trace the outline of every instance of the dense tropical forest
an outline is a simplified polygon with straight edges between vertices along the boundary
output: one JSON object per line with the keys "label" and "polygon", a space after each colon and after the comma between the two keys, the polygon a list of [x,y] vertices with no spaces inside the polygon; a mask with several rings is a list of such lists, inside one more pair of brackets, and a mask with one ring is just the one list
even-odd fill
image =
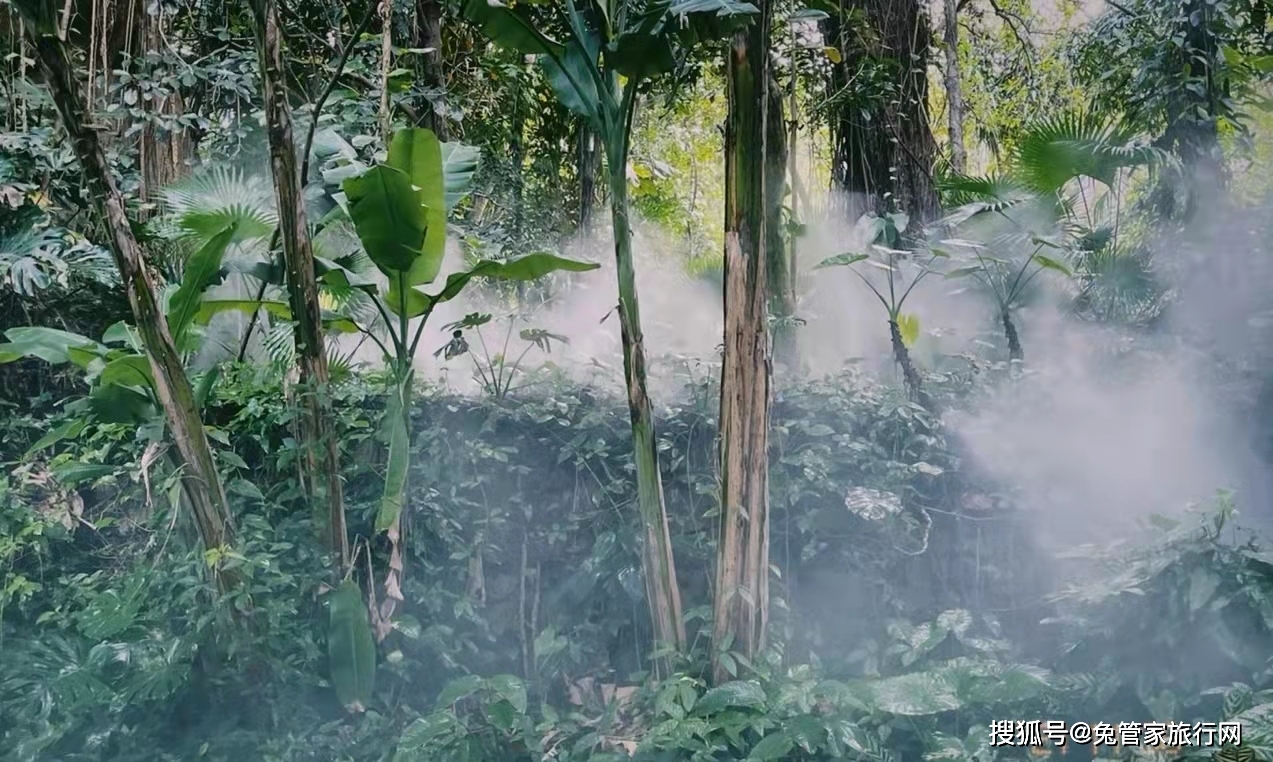
{"label": "dense tropical forest", "polygon": [[477,762],[758,761],[1273,760],[1273,106],[1273,25],[1266,0],[3,0],[0,68],[0,760]]}

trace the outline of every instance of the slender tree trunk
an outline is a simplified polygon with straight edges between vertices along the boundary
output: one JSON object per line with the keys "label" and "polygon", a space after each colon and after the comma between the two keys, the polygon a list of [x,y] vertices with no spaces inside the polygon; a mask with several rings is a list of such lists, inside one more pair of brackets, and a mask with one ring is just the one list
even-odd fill
{"label": "slender tree trunk", "polygon": [[622,143],[608,148],[610,193],[619,299],[618,308],[636,468],[638,500],[643,529],[643,572],[655,639],[679,650],[683,648],[686,640],[678,583],[660,472],[653,412],[648,393],[645,350],[639,311],[633,258],[626,173],[627,153],[626,133],[620,139]]}
{"label": "slender tree trunk", "polygon": [[279,222],[300,375],[302,413],[301,428],[305,459],[304,479],[307,494],[320,513],[327,542],[339,562],[342,574],[350,562],[337,443],[330,426],[329,375],[322,326],[312,247],[294,141],[291,114],[287,97],[277,0],[252,0],[261,70],[271,164],[275,187]]}
{"label": "slender tree trunk", "polygon": [[1001,316],[1001,319],[1009,349],[1009,358],[1013,361],[1023,361],[1024,357],[1023,348],[1020,342],[1019,336],[1015,325],[1008,310],[1004,310]]}
{"label": "slender tree trunk", "polygon": [[525,96],[525,78],[528,74],[523,57],[518,55],[518,75],[512,87],[513,95],[510,144],[508,149],[513,171],[513,227],[513,240],[519,247],[523,242],[525,212],[524,207],[525,138],[527,115],[523,101]]}
{"label": "slender tree trunk", "polygon": [[392,112],[389,80],[392,69],[393,51],[393,0],[381,0],[380,8],[381,30],[381,57],[380,61],[381,77],[381,87],[379,108],[381,127],[384,145],[388,147],[391,137],[393,116]]}
{"label": "slender tree trunk", "polygon": [[[159,304],[156,287],[130,223],[122,195],[114,179],[94,125],[88,123],[66,48],[53,28],[40,28],[40,20],[28,18],[26,23],[40,68],[89,183],[94,187],[99,208],[110,233],[112,250],[154,378],[155,389],[181,460],[183,492],[189,502],[205,549],[222,550],[233,542],[232,517],[189,380]],[[224,590],[237,582],[235,576],[222,572],[217,577]]]}
{"label": "slender tree trunk", "polygon": [[933,410],[933,401],[924,389],[922,379],[915,366],[901,333],[899,324],[894,320],[889,319],[889,327],[892,347],[895,360],[902,370],[905,387],[912,398],[926,408]]}
{"label": "slender tree trunk", "polygon": [[429,52],[417,55],[417,73],[427,92],[426,103],[420,104],[420,126],[431,129],[443,143],[449,140],[449,127],[446,116],[446,84],[443,69],[441,28],[442,18],[442,0],[415,0],[415,47]]}
{"label": "slender tree trunk", "polygon": [[766,134],[764,165],[765,262],[771,313],[779,320],[773,338],[775,358],[783,365],[794,370],[798,361],[795,325],[796,299],[792,262],[787,252],[788,235],[783,223],[783,207],[786,199],[789,150],[784,114],[783,95],[775,79],[770,77],[765,96],[768,102],[765,120]]}
{"label": "slender tree trunk", "polygon": [[597,179],[601,169],[601,153],[598,140],[589,127],[580,120],[577,133],[578,149],[579,202],[579,230],[586,233],[592,222],[596,205],[597,187]]}
{"label": "slender tree trunk", "polygon": [[768,441],[771,370],[767,330],[771,257],[765,251],[774,239],[768,230],[772,192],[765,186],[776,177],[766,144],[781,128],[766,119],[774,101],[769,94],[768,53],[771,1],[759,0],[760,16],[746,29],[734,32],[727,58],[728,111],[725,141],[726,180],[725,227],[724,352],[720,399],[721,527],[718,543],[712,643],[713,678],[719,683],[731,678],[731,671],[721,656],[732,649],[752,660],[764,647],[768,621],[769,537],[768,492]]}
{"label": "slender tree trunk", "polygon": [[966,172],[966,155],[963,132],[964,108],[958,56],[959,36],[957,0],[944,0],[944,25],[945,65],[944,78],[947,100],[951,168],[957,173],[962,174]]}

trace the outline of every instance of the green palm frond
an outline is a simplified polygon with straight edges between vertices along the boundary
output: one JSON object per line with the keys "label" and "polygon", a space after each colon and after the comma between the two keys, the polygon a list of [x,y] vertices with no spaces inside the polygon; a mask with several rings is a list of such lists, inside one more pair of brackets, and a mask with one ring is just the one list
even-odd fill
{"label": "green palm frond", "polygon": [[1014,173],[1020,181],[1038,193],[1047,194],[1059,193],[1066,184],[1079,177],[1091,177],[1113,188],[1119,170],[1138,167],[1158,167],[1171,162],[1171,156],[1167,152],[1138,140],[1136,132],[1126,125],[1088,112],[1061,115],[1042,120],[1029,126],[1017,142],[1014,158]]}
{"label": "green palm frond", "polygon": [[249,177],[239,170],[219,166],[166,190],[165,203],[180,237],[190,239],[196,247],[231,225],[237,225],[239,240],[265,237],[271,234],[277,223],[272,187],[260,177]]}
{"label": "green palm frond", "polygon": [[1037,193],[1024,183],[1009,175],[996,175],[980,177],[964,175],[947,175],[939,180],[939,189],[944,205],[955,209],[940,223],[954,227],[980,214],[1004,212],[1009,209],[1037,201]]}
{"label": "green palm frond", "polygon": [[292,323],[281,322],[271,325],[264,335],[262,345],[271,364],[284,369],[292,367],[295,362],[295,353]]}
{"label": "green palm frond", "polygon": [[1129,324],[1141,324],[1152,321],[1162,313],[1170,295],[1161,285],[1155,275],[1152,259],[1149,252],[1108,239],[1095,250],[1080,250],[1075,253],[1076,282],[1080,285],[1074,304],[1079,314],[1099,320]]}

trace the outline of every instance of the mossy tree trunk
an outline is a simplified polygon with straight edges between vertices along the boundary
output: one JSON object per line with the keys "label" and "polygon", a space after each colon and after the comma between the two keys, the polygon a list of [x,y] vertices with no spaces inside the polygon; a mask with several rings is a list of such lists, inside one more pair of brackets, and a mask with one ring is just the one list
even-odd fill
{"label": "mossy tree trunk", "polygon": [[444,142],[449,141],[449,126],[445,115],[446,105],[445,80],[442,55],[442,0],[415,0],[414,45],[417,49],[427,51],[417,56],[417,73],[426,90],[427,96],[421,105],[419,126],[430,129]]}

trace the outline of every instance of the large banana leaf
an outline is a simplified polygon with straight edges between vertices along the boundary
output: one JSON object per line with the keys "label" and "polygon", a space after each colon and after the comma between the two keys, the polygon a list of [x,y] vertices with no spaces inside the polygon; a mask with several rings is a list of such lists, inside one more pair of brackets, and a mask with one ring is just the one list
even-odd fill
{"label": "large banana leaf", "polygon": [[481,260],[469,270],[448,275],[441,291],[435,294],[427,294],[415,288],[409,288],[401,295],[391,283],[389,300],[391,304],[395,298],[406,305],[408,317],[417,317],[428,314],[438,304],[456,298],[472,280],[481,277],[499,280],[528,281],[535,280],[556,271],[583,272],[598,269],[600,264],[570,259],[547,253],[540,252],[509,260]]}
{"label": "large banana leaf", "polygon": [[511,8],[499,0],[467,0],[463,6],[462,15],[480,28],[483,34],[498,45],[521,53],[554,57],[561,56],[563,45],[552,40],[539,31],[534,21],[519,9]]}
{"label": "large banana leaf", "polygon": [[466,0],[461,15],[481,28],[484,35],[499,46],[526,54],[537,55],[554,92],[565,107],[586,119],[591,129],[605,138],[606,133],[601,115],[606,106],[614,106],[609,97],[603,105],[603,93],[598,92],[597,82],[600,77],[596,52],[596,39],[579,39],[577,35],[565,45],[549,39],[536,28],[535,22],[520,9],[508,7],[498,0]]}
{"label": "large banana leaf", "polygon": [[351,711],[362,712],[370,702],[374,691],[376,662],[375,644],[361,590],[353,580],[346,580],[330,596],[330,626],[328,640],[331,677],[339,702]]}
{"label": "large banana leaf", "polygon": [[187,261],[180,286],[169,301],[167,317],[171,334],[178,347],[188,349],[184,344],[188,329],[198,311],[203,292],[219,277],[224,256],[228,247],[238,233],[239,223],[232,222],[210,237]]}
{"label": "large banana leaf", "polygon": [[12,362],[25,357],[35,357],[51,364],[74,363],[84,368],[94,359],[107,355],[107,348],[97,342],[82,335],[56,329],[37,326],[9,328],[4,334],[9,342],[0,344],[0,364]]}
{"label": "large banana leaf", "polygon": [[423,194],[414,187],[410,178],[403,170],[381,163],[361,175],[346,180],[343,186],[349,202],[349,213],[366,253],[381,271],[392,280],[410,271],[423,249],[428,221],[424,208]]}
{"label": "large banana leaf", "polygon": [[407,283],[412,285],[430,283],[437,277],[445,253],[446,231],[446,186],[440,141],[430,129],[405,129],[393,134],[386,163],[404,173],[419,193],[419,198],[424,207],[425,235],[419,252],[408,271]]}
{"label": "large banana leaf", "polygon": [[448,213],[471,192],[473,181],[482,152],[476,147],[456,142],[441,143],[441,154],[446,187],[445,192],[445,205]]}

